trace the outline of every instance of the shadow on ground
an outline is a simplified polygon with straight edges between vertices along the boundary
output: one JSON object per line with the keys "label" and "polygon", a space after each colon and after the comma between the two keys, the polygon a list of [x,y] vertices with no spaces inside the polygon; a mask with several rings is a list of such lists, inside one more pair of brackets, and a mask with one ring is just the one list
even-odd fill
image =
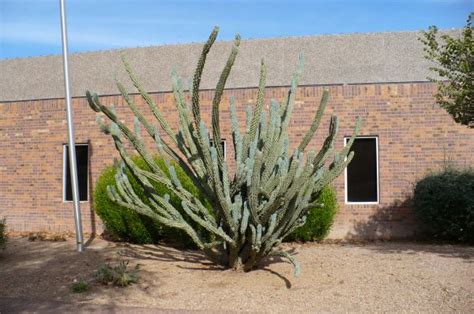
{"label": "shadow on ground", "polygon": [[[171,247],[168,247],[160,245],[146,245],[124,244],[120,244],[121,248],[118,250],[118,254],[125,257],[130,258],[146,260],[153,260],[165,262],[184,262],[203,266],[198,268],[188,267],[190,269],[213,270],[223,270],[223,267],[214,263],[208,259],[202,252],[193,250],[182,250]],[[179,266],[183,267],[185,266],[177,265]]]}
{"label": "shadow on ground", "polygon": [[388,206],[381,207],[365,221],[356,222],[352,232],[347,235],[349,241],[358,241],[362,240],[366,242],[366,248],[385,254],[398,254],[402,253],[406,254],[429,253],[436,254],[443,257],[461,258],[470,263],[474,262],[474,247],[470,246],[455,244],[435,242],[426,237],[423,233],[422,228],[417,222],[412,209],[412,199],[407,198],[402,201],[396,201]]}
{"label": "shadow on ground", "polygon": [[[179,264],[175,267],[191,270],[218,271],[224,271],[226,268],[207,259],[207,258],[203,252],[192,250],[181,250],[170,247],[150,245],[138,245],[124,244],[118,253],[123,256],[129,258],[147,260],[153,260],[165,262],[182,262],[186,263],[182,265]],[[291,288],[291,284],[290,280],[281,274],[269,268],[272,264],[288,262],[279,257],[267,257],[259,264],[258,268],[262,270],[270,273],[278,277],[283,280],[287,288]],[[295,256],[296,254],[295,249],[291,249],[287,252]],[[190,266],[186,264],[192,264]]]}
{"label": "shadow on ground", "polygon": [[[72,240],[64,242],[38,241],[32,242],[25,238],[11,238],[5,251],[0,254],[0,312],[5,309],[6,303],[16,306],[22,303],[28,304],[28,299],[35,302],[44,301],[44,308],[37,308],[43,312],[47,312],[48,306],[61,308],[61,304],[52,304],[56,302],[79,300],[86,302],[93,297],[90,295],[99,292],[107,301],[111,308],[117,304],[111,295],[111,289],[92,282],[92,273],[101,265],[108,262],[117,262],[117,257],[113,250],[112,246],[105,242],[101,243],[104,247],[99,249],[88,248],[84,252],[78,253]],[[91,282],[91,294],[75,294],[71,290],[74,280],[80,279]],[[19,298],[24,301],[14,299]]]}
{"label": "shadow on ground", "polygon": [[138,307],[120,306],[108,304],[107,305],[93,304],[89,304],[81,303],[83,304],[46,300],[39,301],[37,300],[31,300],[23,298],[8,298],[0,297],[0,311],[7,313],[78,313],[76,312],[85,313],[156,313],[157,311],[160,313],[181,313],[182,311],[177,310],[161,309],[142,307]]}

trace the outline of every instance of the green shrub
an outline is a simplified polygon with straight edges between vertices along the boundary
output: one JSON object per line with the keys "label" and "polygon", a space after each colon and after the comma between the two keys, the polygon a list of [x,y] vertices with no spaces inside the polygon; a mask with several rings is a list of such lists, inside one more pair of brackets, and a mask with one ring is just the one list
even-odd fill
{"label": "green shrub", "polygon": [[303,226],[297,229],[284,240],[289,241],[319,241],[324,239],[327,235],[333,223],[335,215],[337,212],[337,200],[335,191],[329,185],[323,189],[321,194],[318,199],[319,203],[323,204],[323,208],[313,208],[309,210],[306,222]]}
{"label": "green shrub", "polygon": [[[108,233],[114,237],[127,242],[136,243],[156,243],[161,240],[171,241],[175,244],[186,247],[193,247],[192,242],[186,234],[180,230],[163,226],[146,216],[138,214],[137,212],[121,206],[110,200],[107,194],[107,186],[110,185],[116,186],[115,177],[116,169],[112,166],[105,169],[97,181],[94,193],[94,209],[104,224]],[[183,185],[188,191],[192,191],[194,195],[198,196],[199,192],[190,179],[179,166],[175,166],[177,175]],[[163,185],[159,183],[153,183],[155,190],[162,195],[169,194],[171,203],[177,208],[181,208],[180,201],[172,192]],[[145,196],[145,193],[143,189],[127,169],[126,173],[129,179],[135,192],[145,203],[149,203]],[[148,167],[143,159],[135,156],[134,161],[140,168],[148,170]],[[156,162],[162,170],[168,173],[165,163],[161,158],[155,158]]]}
{"label": "green shrub", "polygon": [[453,241],[464,243],[474,243],[474,171],[463,171],[447,170],[441,173],[429,175],[416,184],[414,192],[414,209],[419,221],[421,222],[427,234],[438,240]]}
{"label": "green shrub", "polygon": [[0,250],[5,248],[7,240],[6,227],[6,219],[4,218],[0,220]]}
{"label": "green shrub", "polygon": [[81,293],[89,291],[91,287],[89,283],[86,281],[82,279],[81,279],[76,281],[74,281],[71,288],[72,292],[77,293]]}
{"label": "green shrub", "polygon": [[133,283],[137,283],[139,279],[138,273],[139,269],[138,263],[133,270],[126,269],[128,268],[129,261],[120,261],[117,266],[112,266],[109,264],[105,264],[99,267],[99,268],[94,274],[94,278],[99,282],[105,285],[112,285],[120,287],[125,287]]}

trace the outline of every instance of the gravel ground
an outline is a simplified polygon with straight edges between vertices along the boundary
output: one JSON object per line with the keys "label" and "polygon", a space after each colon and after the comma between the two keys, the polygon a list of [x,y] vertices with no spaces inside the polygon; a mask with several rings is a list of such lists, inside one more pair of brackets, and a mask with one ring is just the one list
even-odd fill
{"label": "gravel ground", "polygon": [[[0,310],[7,307],[8,299],[22,298],[28,303],[51,301],[85,305],[129,306],[173,310],[276,312],[427,312],[433,313],[460,312],[474,313],[474,247],[404,243],[379,243],[363,245],[321,244],[285,245],[285,249],[293,251],[302,267],[301,277],[294,278],[291,266],[279,260],[267,260],[261,269],[248,273],[238,273],[220,268],[206,261],[198,252],[178,250],[163,246],[134,246],[112,243],[97,239],[83,254],[75,253],[73,241],[59,242],[29,241],[23,238],[13,238],[4,252],[0,256]],[[133,267],[137,262],[142,266],[140,283],[127,288],[114,288],[93,284],[91,291],[80,294],[71,293],[71,283],[78,278],[91,279],[91,272],[104,262],[115,262],[121,259],[128,259]]]}

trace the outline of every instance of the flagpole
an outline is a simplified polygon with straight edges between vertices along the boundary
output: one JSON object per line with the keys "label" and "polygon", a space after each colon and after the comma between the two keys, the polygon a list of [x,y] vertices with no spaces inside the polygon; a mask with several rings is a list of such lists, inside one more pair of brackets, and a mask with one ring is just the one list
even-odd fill
{"label": "flagpole", "polygon": [[77,171],[76,154],[74,133],[73,116],[71,101],[68,59],[68,45],[67,32],[65,0],[60,0],[61,31],[62,39],[63,64],[64,68],[65,97],[66,101],[67,113],[68,141],[69,163],[71,178],[72,193],[74,206],[74,212],[76,237],[77,252],[83,252],[83,240],[81,216],[79,195]]}

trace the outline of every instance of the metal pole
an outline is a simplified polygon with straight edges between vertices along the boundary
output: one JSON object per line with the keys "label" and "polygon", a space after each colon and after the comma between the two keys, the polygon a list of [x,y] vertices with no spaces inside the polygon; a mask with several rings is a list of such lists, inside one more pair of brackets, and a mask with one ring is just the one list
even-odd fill
{"label": "metal pole", "polygon": [[83,249],[83,239],[81,217],[79,194],[78,184],[77,169],[75,144],[73,118],[73,113],[71,103],[68,60],[68,47],[65,2],[64,0],[60,0],[61,29],[64,72],[65,94],[67,110],[68,141],[69,163],[71,178],[71,182],[74,207],[77,251],[82,253]]}

